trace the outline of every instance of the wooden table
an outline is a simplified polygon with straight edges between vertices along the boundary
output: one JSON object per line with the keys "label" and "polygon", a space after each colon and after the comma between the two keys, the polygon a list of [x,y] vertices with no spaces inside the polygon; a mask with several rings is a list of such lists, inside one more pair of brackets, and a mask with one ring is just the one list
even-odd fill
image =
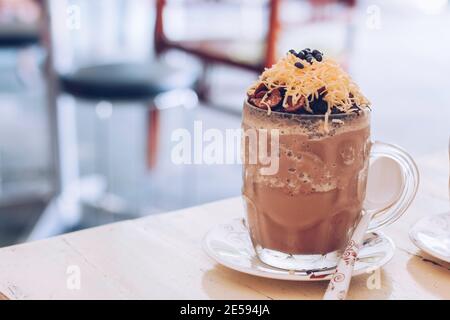
{"label": "wooden table", "polygon": [[[104,226],[64,235],[46,240],[0,249],[0,298],[7,299],[156,299],[321,299],[327,284],[323,282],[299,282],[265,279],[239,273],[216,264],[201,249],[202,238],[211,227],[244,214],[240,198],[233,198],[192,208]],[[449,211],[448,188],[448,154],[444,152],[417,159],[421,173],[421,184],[417,198],[404,217],[387,229],[386,233],[393,238],[397,246],[394,258],[381,269],[381,289],[368,289],[366,283],[369,275],[362,275],[352,279],[349,299],[450,299],[450,264],[429,256],[416,248],[408,238],[408,228],[421,216]],[[79,289],[73,275],[80,275]]]}

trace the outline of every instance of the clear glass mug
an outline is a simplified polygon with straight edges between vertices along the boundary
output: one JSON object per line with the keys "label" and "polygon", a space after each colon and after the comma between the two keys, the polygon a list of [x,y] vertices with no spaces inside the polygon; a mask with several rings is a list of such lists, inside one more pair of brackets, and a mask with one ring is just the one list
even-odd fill
{"label": "clear glass mug", "polygon": [[[392,223],[402,215],[415,197],[419,180],[418,170],[412,158],[403,150],[395,146],[370,140],[370,111],[362,111],[358,113],[330,115],[326,126],[323,115],[293,114],[266,111],[255,107],[245,102],[243,112],[242,129],[243,187],[242,192],[247,215],[246,222],[254,248],[260,260],[269,265],[287,270],[314,271],[334,268],[364,211],[370,210],[375,213],[368,230],[373,231]],[[397,192],[393,190],[389,202],[366,199],[367,179],[370,167],[382,159],[394,162],[400,168]]]}

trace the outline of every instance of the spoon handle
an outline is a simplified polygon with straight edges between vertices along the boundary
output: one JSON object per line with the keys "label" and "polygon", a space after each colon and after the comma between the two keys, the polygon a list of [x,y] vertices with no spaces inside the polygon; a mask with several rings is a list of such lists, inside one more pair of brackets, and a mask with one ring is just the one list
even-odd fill
{"label": "spoon handle", "polygon": [[325,300],[343,300],[346,298],[357,256],[370,221],[372,217],[372,213],[365,213],[356,227],[351,239],[343,253],[341,258],[338,263],[337,267],[332,279],[330,281],[323,298]]}

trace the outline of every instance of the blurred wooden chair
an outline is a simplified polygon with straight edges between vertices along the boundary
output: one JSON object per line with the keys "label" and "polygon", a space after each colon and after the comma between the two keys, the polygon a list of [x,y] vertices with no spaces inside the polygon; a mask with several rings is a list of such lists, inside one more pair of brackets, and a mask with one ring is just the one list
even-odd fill
{"label": "blurred wooden chair", "polygon": [[228,41],[223,40],[173,41],[168,38],[165,32],[164,25],[164,11],[167,0],[156,0],[156,8],[155,41],[155,49],[158,54],[168,49],[178,49],[194,55],[198,57],[207,63],[219,63],[253,71],[260,72],[266,66],[272,65],[276,59],[276,46],[279,29],[279,16],[280,0],[269,0],[269,11],[268,32],[265,41],[265,46],[262,61],[245,62],[237,57],[227,54],[226,47],[230,45],[232,40]]}
{"label": "blurred wooden chair", "polygon": [[[261,46],[262,52],[259,59],[251,61],[245,61],[236,55],[230,54],[227,48],[233,45],[233,40],[218,40],[214,39],[189,41],[191,40],[171,40],[165,32],[165,27],[164,12],[167,4],[167,0],[156,0],[156,19],[154,32],[155,50],[159,54],[169,49],[177,49],[194,55],[202,60],[206,68],[211,65],[216,64],[222,64],[260,73],[266,67],[268,67],[275,63],[278,57],[277,47],[282,27],[285,27],[280,18],[280,13],[282,0],[267,0],[268,12],[267,31]],[[320,10],[325,6],[338,3],[347,8],[353,8],[356,4],[356,0],[307,0],[315,12],[307,21],[301,21],[303,24],[321,21],[334,18],[325,12],[327,10]],[[200,79],[199,92],[200,97],[205,98],[207,89],[204,79]],[[218,5],[222,1],[215,1]]]}

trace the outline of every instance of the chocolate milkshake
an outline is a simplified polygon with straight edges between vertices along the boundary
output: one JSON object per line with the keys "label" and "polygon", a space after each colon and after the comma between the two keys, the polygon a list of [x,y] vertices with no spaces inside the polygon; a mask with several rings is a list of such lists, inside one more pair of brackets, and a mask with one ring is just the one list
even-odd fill
{"label": "chocolate milkshake", "polygon": [[[249,89],[248,100],[244,103],[242,127],[244,131],[243,142],[244,167],[243,172],[243,195],[247,211],[247,223],[252,241],[260,259],[270,265],[286,269],[311,270],[332,268],[347,243],[362,213],[362,206],[365,195],[366,181],[370,148],[370,114],[367,101],[346,73],[331,59],[324,58],[320,52],[307,49],[298,52],[291,50],[283,59],[262,74],[259,80]],[[267,149],[278,154],[278,170],[272,174],[262,174],[261,169],[268,165],[261,161],[251,162],[252,154],[257,153],[263,142]],[[275,144],[272,136],[256,134],[257,142],[251,140],[248,131],[276,130],[278,139]]]}

